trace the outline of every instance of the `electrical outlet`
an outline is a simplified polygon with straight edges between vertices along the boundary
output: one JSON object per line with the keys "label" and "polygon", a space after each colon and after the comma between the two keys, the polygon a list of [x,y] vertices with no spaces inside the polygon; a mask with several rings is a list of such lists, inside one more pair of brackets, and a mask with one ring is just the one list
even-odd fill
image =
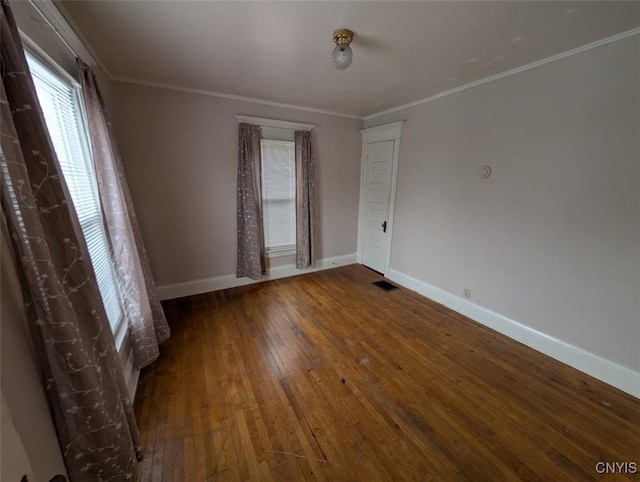
{"label": "electrical outlet", "polygon": [[472,298],[471,297],[471,289],[469,288],[464,288],[463,291],[463,296],[468,299]]}

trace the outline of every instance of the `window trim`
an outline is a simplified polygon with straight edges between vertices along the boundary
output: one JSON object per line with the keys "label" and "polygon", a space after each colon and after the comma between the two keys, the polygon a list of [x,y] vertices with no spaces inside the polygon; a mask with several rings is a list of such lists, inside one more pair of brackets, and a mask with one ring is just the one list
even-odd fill
{"label": "window trim", "polygon": [[[64,82],[67,82],[71,88],[73,101],[78,109],[82,124],[81,141],[83,145],[86,142],[82,147],[89,159],[95,171],[95,165],[93,157],[92,141],[88,126],[88,117],[84,102],[81,84],[55,61],[37,46],[31,39],[23,45],[25,56],[29,56],[50,70],[50,72]],[[117,292],[121,313],[117,322],[113,325],[107,320],[115,341],[115,345],[118,352],[122,349],[129,329],[126,319],[125,307],[122,300],[121,293]],[[99,209],[102,223],[104,223],[104,214],[99,200]],[[113,270],[114,275],[117,279],[117,273],[114,265]],[[111,255],[111,246],[108,244],[108,249]],[[119,290],[119,287],[116,280],[116,289]],[[23,38],[27,38],[23,34]],[[91,264],[93,270],[93,262]]]}
{"label": "window trim", "polygon": [[246,123],[259,126],[262,128],[270,128],[292,130],[292,131],[299,130],[311,130],[317,126],[314,125],[273,119],[234,114],[235,118],[241,123]]}
{"label": "window trim", "polygon": [[60,65],[35,42],[23,32],[20,30],[20,36],[23,43],[23,47],[24,51],[49,68],[57,75],[74,86],[75,87],[80,87],[80,83],[73,75]]}
{"label": "window trim", "polygon": [[266,254],[268,258],[275,258],[294,255],[296,254],[296,245],[284,245],[286,246],[281,246],[270,248],[266,248]]}
{"label": "window trim", "polygon": [[[313,124],[309,124],[258,117],[235,114],[234,117],[241,123],[246,123],[260,126],[262,131],[261,134],[261,139],[272,140],[290,141],[295,142],[295,130],[305,130],[310,131],[317,126]],[[273,258],[296,255],[296,244],[270,248],[266,248],[266,257]]]}

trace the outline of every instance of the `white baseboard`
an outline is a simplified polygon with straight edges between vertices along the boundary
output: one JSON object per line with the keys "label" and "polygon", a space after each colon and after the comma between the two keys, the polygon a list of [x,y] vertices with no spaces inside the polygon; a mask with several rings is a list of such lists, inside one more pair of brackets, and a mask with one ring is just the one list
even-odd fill
{"label": "white baseboard", "polygon": [[315,268],[301,269],[296,269],[295,264],[291,264],[275,267],[270,269],[268,274],[258,281],[252,280],[248,278],[238,278],[232,274],[180,283],[158,286],[157,292],[160,299],[164,300],[188,296],[241,286],[252,284],[260,282],[294,276],[356,263],[356,253],[328,258],[317,261]]}
{"label": "white baseboard", "polygon": [[401,285],[448,307],[486,326],[530,347],[636,397],[640,398],[640,373],[543,333],[441,289],[393,269],[386,275],[389,279]]}

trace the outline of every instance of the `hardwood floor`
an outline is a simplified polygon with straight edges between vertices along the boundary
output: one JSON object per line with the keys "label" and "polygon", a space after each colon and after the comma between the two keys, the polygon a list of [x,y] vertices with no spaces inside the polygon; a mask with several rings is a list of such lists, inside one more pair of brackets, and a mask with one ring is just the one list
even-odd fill
{"label": "hardwood floor", "polygon": [[600,475],[596,469],[597,462],[635,462],[640,472],[640,401],[628,395],[503,336],[404,288],[386,293],[370,283],[381,277],[357,265],[167,302],[165,306],[173,337],[161,347],[161,359],[143,371],[137,395],[136,409],[145,455],[141,480],[158,482],[241,481],[388,481],[637,480],[638,474]]}

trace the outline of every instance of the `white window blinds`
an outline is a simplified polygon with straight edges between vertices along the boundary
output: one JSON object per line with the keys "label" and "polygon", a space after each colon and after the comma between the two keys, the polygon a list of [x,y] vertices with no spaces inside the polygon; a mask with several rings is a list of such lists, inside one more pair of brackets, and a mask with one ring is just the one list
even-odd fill
{"label": "white window blinds", "polygon": [[45,118],[46,124],[86,241],[102,299],[113,332],[123,318],[123,313],[101,209],[96,178],[80,100],[79,88],[56,74],[49,68],[34,57],[27,54],[28,63],[34,82],[39,102]]}
{"label": "white window blinds", "polygon": [[262,173],[263,219],[264,224],[265,246],[268,249],[291,247],[295,246],[295,198],[296,194],[295,177],[295,144],[291,141],[261,139]]}

